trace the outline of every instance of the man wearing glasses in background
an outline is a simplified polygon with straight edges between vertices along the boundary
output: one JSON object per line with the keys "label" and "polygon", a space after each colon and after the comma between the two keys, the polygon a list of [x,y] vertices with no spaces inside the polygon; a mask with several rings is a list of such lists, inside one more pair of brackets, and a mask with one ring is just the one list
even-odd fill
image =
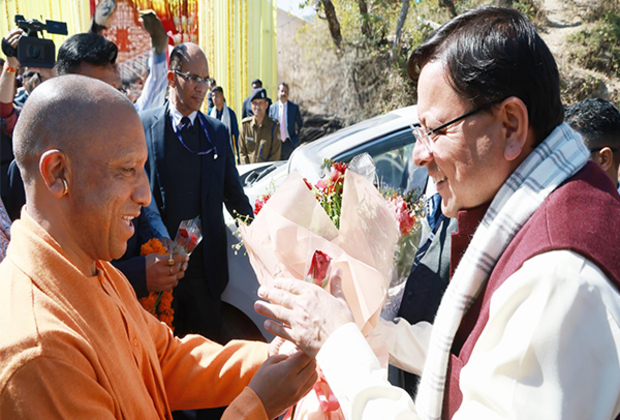
{"label": "man wearing glasses in background", "polygon": [[204,239],[193,252],[183,279],[173,291],[175,316],[175,334],[182,337],[190,333],[197,333],[223,344],[234,338],[263,339],[258,329],[247,316],[232,306],[221,301],[221,295],[228,282],[226,226],[223,219],[222,206],[224,202],[231,215],[251,216],[254,212],[240,184],[227,129],[223,123],[200,112],[200,108],[208,92],[209,70],[205,54],[197,44],[185,43],[175,47],[170,56],[168,79],[170,88],[169,102],[162,107],[141,113],[149,156],[146,167],[153,196],[169,234],[174,238],[181,221],[200,216]]}
{"label": "man wearing glasses in background", "polygon": [[149,159],[146,166],[153,195],[169,234],[174,238],[181,221],[200,216],[204,238],[193,253],[185,277],[175,290],[175,332],[180,336],[190,333],[199,333],[223,344],[234,337],[227,336],[231,329],[222,328],[223,312],[229,311],[228,305],[221,303],[220,297],[228,281],[226,232],[221,205],[225,202],[231,215],[251,216],[253,211],[240,183],[228,137],[228,130],[224,124],[199,112],[208,91],[209,69],[205,54],[197,44],[185,43],[174,48],[170,56],[168,79],[171,90],[168,103],[162,107],[141,113],[149,154]]}
{"label": "man wearing glasses in background", "polygon": [[379,331],[386,340],[391,362],[422,375],[415,405],[403,390],[390,386],[383,376],[379,362],[352,319],[338,275],[333,275],[331,293],[309,283],[275,279],[272,287],[260,286],[259,296],[267,300],[255,303],[257,311],[278,321],[265,323],[267,330],[288,339],[316,358],[347,419],[563,419],[616,419],[620,411],[620,253],[616,244],[620,233],[620,196],[606,174],[587,158],[591,155],[580,138],[563,120],[559,75],[553,56],[530,21],[514,9],[496,7],[481,7],[465,12],[439,28],[411,53],[407,72],[417,84],[419,125],[413,127],[417,140],[413,154],[416,165],[426,167],[442,198],[441,209],[446,216],[458,218],[458,229],[451,241],[451,279],[432,325],[423,321],[412,326],[401,320],[391,335]]}
{"label": "man wearing glasses in background", "polygon": [[565,121],[575,130],[581,134],[584,142],[590,153],[590,159],[596,163],[607,173],[618,189],[618,170],[620,166],[620,125],[620,111],[609,101],[599,98],[588,98],[565,109]]}

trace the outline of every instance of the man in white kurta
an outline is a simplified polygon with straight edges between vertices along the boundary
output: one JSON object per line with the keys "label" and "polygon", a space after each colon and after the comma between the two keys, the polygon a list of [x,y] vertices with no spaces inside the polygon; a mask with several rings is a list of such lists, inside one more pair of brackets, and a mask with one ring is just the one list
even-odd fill
{"label": "man in white kurta", "polygon": [[[390,386],[377,360],[348,312],[336,275],[331,294],[305,283],[275,280],[273,287],[261,287],[259,295],[270,302],[256,302],[257,311],[279,321],[267,323],[268,330],[293,341],[310,355],[315,355],[347,419],[470,419],[474,418],[615,419],[620,412],[620,303],[619,284],[620,254],[615,251],[620,220],[620,198],[601,170],[586,163],[588,154],[578,135],[562,122],[563,110],[559,95],[559,76],[553,57],[530,21],[512,9],[485,7],[466,12],[441,27],[413,52],[408,65],[409,75],[418,82],[418,124],[414,125],[416,165],[426,166],[442,197],[442,211],[449,217],[459,217],[459,234],[463,233],[472,213],[480,213],[463,245],[465,255],[455,252],[455,235],[451,264],[457,266],[432,326],[426,322],[411,326],[401,320],[395,324],[382,322],[374,333],[385,337],[393,364],[423,376],[415,405],[403,390]],[[456,362],[463,362],[462,370],[455,369]]]}

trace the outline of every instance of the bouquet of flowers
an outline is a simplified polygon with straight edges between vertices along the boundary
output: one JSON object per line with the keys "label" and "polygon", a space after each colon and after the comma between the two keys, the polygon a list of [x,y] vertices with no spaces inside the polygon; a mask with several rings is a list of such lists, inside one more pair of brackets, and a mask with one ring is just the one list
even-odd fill
{"label": "bouquet of flowers", "polygon": [[[172,324],[174,317],[174,311],[171,306],[173,298],[171,291],[164,291],[160,292],[150,292],[147,297],[139,299],[139,301],[144,308],[151,314],[174,330]],[[159,239],[153,238],[141,246],[141,255],[143,256],[151,254],[168,255],[168,251],[167,250]]]}
{"label": "bouquet of flowers", "polygon": [[[395,319],[401,303],[406,280],[411,269],[418,247],[422,231],[420,220],[424,217],[423,204],[423,199],[416,190],[403,195],[391,189],[384,191],[379,190],[385,198],[388,207],[393,213],[396,218],[400,234],[393,257],[394,265],[385,303],[381,315],[386,319]],[[314,188],[305,178],[304,182],[313,193],[316,199],[338,229],[340,224],[342,202],[346,164],[326,160],[323,167],[331,170],[328,177],[318,182]],[[370,180],[375,177],[374,163],[369,155],[359,155],[351,161],[357,173],[362,173],[364,177]],[[269,192],[256,199],[254,212],[257,216],[270,198],[273,192]],[[238,245],[235,249],[239,249],[242,245]]]}
{"label": "bouquet of flowers", "polygon": [[[366,336],[376,325],[391,285],[397,283],[400,271],[408,273],[414,258],[410,251],[403,252],[403,243],[416,243],[412,235],[409,242],[402,238],[419,232],[419,206],[413,208],[397,195],[383,196],[373,184],[374,165],[370,171],[367,165],[359,165],[365,159],[356,159],[350,166],[340,163],[329,163],[331,170],[328,178],[312,186],[296,172],[292,173],[276,191],[258,199],[255,211],[256,217],[250,226],[240,224],[240,232],[259,283],[268,285],[274,277],[281,277],[311,280],[323,287],[329,286],[329,274],[320,267],[329,260],[329,267],[342,269],[343,292],[357,324]],[[333,395],[328,392],[327,384],[323,383],[300,402],[293,418],[338,418]],[[308,267],[308,255],[315,263]],[[387,363],[387,353],[380,356]],[[407,258],[409,263],[408,268],[404,262]],[[371,343],[374,348],[382,347]],[[400,263],[404,268],[397,269]]]}
{"label": "bouquet of flowers", "polygon": [[199,215],[193,219],[181,221],[175,239],[172,254],[185,254],[189,256],[203,239],[200,217]]}
{"label": "bouquet of flowers", "polygon": [[[172,249],[168,250],[159,239],[153,238],[141,246],[141,255],[147,255],[151,254],[170,255],[170,260],[174,254],[191,254],[203,238],[201,228],[200,219],[198,215],[196,218],[182,221],[178,229]],[[172,291],[163,291],[161,292],[150,292],[148,296],[139,300],[144,308],[162,322],[166,323],[174,332],[172,323],[174,318],[174,311],[171,306],[173,299]]]}

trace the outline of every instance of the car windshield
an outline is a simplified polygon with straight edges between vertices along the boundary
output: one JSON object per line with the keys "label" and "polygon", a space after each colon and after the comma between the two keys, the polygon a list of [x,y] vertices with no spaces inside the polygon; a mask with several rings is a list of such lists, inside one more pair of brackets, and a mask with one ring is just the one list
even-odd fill
{"label": "car windshield", "polygon": [[377,178],[378,182],[386,188],[395,190],[404,188],[408,174],[407,167],[413,164],[412,159],[412,155],[415,139],[410,129],[406,128],[371,140],[355,148],[349,150],[335,157],[334,161],[348,162],[355,156],[364,153],[368,153],[373,159],[375,163]]}
{"label": "car windshield", "polygon": [[[293,154],[289,162],[289,172],[297,170],[303,173],[311,179],[314,178],[310,172],[318,174],[320,166],[325,158],[339,160],[343,150],[349,147],[357,148],[356,143],[359,144],[357,139],[364,139],[363,142],[368,141],[363,138],[373,130],[386,125],[402,117],[396,113],[388,113],[388,114],[377,116],[342,129],[313,142],[305,145]],[[353,157],[349,155],[347,161]],[[355,154],[364,153],[362,151]],[[385,136],[381,133],[381,137]]]}
{"label": "car windshield", "polygon": [[400,118],[400,116],[394,113],[388,113],[388,114],[377,116],[360,122],[348,127],[344,128],[326,136],[309,145],[311,149],[313,147],[319,149],[327,146],[338,141],[343,138],[351,136],[359,132],[361,132],[370,128],[378,126]]}

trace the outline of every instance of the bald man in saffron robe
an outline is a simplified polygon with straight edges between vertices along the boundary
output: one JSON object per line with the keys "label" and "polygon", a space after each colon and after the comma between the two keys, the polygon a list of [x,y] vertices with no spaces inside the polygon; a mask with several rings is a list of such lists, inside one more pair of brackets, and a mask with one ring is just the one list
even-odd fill
{"label": "bald man in saffron robe", "polygon": [[300,352],[288,356],[268,356],[268,345],[256,342],[232,341],[225,347],[194,334],[177,339],[168,328],[140,307],[130,283],[108,262],[124,253],[127,239],[133,234],[132,220],[150,201],[150,190],[143,167],[148,155],[140,119],[127,99],[105,83],[81,76],[69,75],[56,78],[40,86],[25,105],[15,131],[14,144],[16,159],[25,182],[27,201],[20,220],[14,223],[6,258],[0,266],[0,419],[172,419],[171,410],[229,406],[223,419],[272,419],[297,400],[311,387],[316,377],[314,361]]}

